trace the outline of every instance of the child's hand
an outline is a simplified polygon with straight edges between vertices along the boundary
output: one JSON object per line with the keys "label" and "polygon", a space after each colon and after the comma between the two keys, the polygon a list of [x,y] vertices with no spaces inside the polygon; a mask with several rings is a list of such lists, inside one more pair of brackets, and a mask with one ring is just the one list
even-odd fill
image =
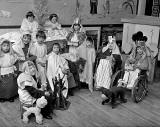
{"label": "child's hand", "polygon": [[39,62],[37,63],[39,64],[43,67],[47,66],[46,65],[45,63]]}
{"label": "child's hand", "polygon": [[67,69],[62,69],[62,73],[64,74],[68,74],[69,70]]}
{"label": "child's hand", "polygon": [[45,92],[45,96],[50,96],[50,93],[49,92]]}
{"label": "child's hand", "polygon": [[136,70],[138,67],[138,65],[136,64],[134,65],[133,66],[133,70]]}

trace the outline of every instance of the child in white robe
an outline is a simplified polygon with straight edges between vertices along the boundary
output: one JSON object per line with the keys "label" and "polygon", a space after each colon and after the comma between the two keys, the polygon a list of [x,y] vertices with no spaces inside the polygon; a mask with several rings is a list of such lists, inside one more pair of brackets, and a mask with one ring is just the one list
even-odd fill
{"label": "child in white robe", "polygon": [[69,70],[68,63],[60,54],[60,47],[59,43],[54,43],[53,46],[53,51],[49,54],[48,58],[47,71],[47,76],[49,83],[50,86],[52,91],[54,91],[54,86],[53,81],[55,78],[56,76],[58,79],[58,75],[60,74],[60,78],[63,78],[64,83],[65,81],[64,85],[66,88],[67,89],[63,90],[63,93],[64,97],[67,97],[68,91],[68,87],[67,74]]}
{"label": "child in white robe", "polygon": [[44,32],[42,31],[38,31],[36,35],[37,42],[35,44],[34,42],[32,46],[31,46],[29,54],[30,54],[37,57],[36,60],[36,64],[38,71],[40,75],[40,79],[42,86],[46,87],[46,63],[47,49],[46,44],[45,46],[44,42],[46,38],[46,36]]}
{"label": "child in white robe", "polygon": [[86,59],[85,57],[86,61],[85,66],[83,71],[80,75],[80,81],[83,82],[87,83],[89,87],[89,89],[92,93],[93,91],[93,70],[95,59],[96,54],[95,51],[93,44],[93,42],[92,38],[88,38],[87,37],[85,46],[86,50]]}
{"label": "child in white robe", "polygon": [[27,17],[23,19],[20,30],[22,33],[27,32],[29,32],[32,36],[32,38],[35,42],[36,38],[35,36],[38,29],[38,25],[39,27],[37,20],[36,22],[35,17],[33,13],[34,12],[27,12],[26,16]]}

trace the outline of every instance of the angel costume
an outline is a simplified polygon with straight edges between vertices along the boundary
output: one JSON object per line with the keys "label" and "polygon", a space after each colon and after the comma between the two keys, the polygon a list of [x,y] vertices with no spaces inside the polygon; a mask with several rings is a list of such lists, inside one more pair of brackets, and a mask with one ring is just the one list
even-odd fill
{"label": "angel costume", "polygon": [[53,81],[55,78],[56,76],[58,79],[58,75],[60,74],[60,78],[63,78],[64,84],[64,85],[66,88],[67,89],[63,90],[63,93],[64,97],[67,97],[68,91],[68,87],[67,74],[66,76],[63,72],[63,70],[67,70],[69,69],[67,61],[62,57],[58,54],[58,55],[53,52],[49,54],[48,59],[47,72],[47,76],[50,86],[53,92],[54,90],[54,86]]}
{"label": "angel costume", "polygon": [[84,45],[86,46],[82,49],[85,50],[86,48],[86,54],[84,55],[87,55],[83,57],[86,61],[84,68],[82,73],[80,73],[80,81],[83,82],[87,83],[89,87],[89,89],[92,93],[93,91],[93,69],[95,60],[95,56],[96,56],[95,50],[93,46],[94,45],[90,46]]}

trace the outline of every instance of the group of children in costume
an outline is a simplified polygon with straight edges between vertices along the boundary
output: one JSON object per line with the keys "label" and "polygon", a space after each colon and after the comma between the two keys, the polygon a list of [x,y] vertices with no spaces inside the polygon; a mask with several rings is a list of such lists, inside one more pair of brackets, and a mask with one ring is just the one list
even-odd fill
{"label": "group of children in costume", "polygon": [[[39,30],[38,23],[36,22],[34,14],[32,12],[28,12],[25,19],[23,21],[19,32],[21,35],[20,39],[16,41],[12,41],[15,39],[7,38],[2,38],[0,46],[0,83],[1,90],[0,101],[3,102],[8,101],[13,102],[18,93],[21,104],[35,105],[38,98],[45,96],[48,102],[46,107],[42,109],[42,114],[45,118],[52,119],[51,114],[54,108],[55,98],[59,96],[54,92],[58,90],[55,87],[56,82],[62,80],[61,84],[63,84],[64,88],[62,92],[64,98],[67,98],[70,93],[70,89],[79,85],[80,79],[80,75],[77,68],[81,65],[77,63],[80,58],[85,61],[85,65],[82,69],[86,70],[81,74],[83,81],[89,84],[91,92],[94,88],[90,85],[93,85],[93,64],[95,60],[95,50],[93,46],[93,40],[90,38],[86,38],[85,31],[79,31],[83,28],[77,19],[73,24],[70,32],[67,34],[66,39],[68,42],[68,52],[61,51],[62,45],[59,43],[53,43],[51,52],[47,52],[47,46],[45,42],[49,36],[60,34],[64,34],[60,24],[58,22],[58,16],[55,14],[51,14],[49,18],[49,22],[46,23],[43,30]],[[82,50],[86,50],[84,55]],[[75,45],[76,42],[79,45]]]}
{"label": "group of children in costume", "polygon": [[[122,102],[126,102],[124,90],[124,84],[132,83],[135,79],[140,69],[147,69],[146,50],[147,50],[143,41],[146,37],[139,37],[137,33],[136,38],[136,48],[132,52],[126,63],[125,69],[126,69],[124,77],[119,82],[118,88],[114,88],[110,89],[111,75],[121,68],[122,58],[118,46],[117,46],[115,37],[110,36],[108,40],[109,41],[107,45],[103,47],[99,54],[98,62],[95,77],[95,86],[93,85],[93,81],[94,65],[96,57],[96,52],[94,47],[92,38],[86,36],[85,31],[83,27],[80,23],[78,19],[76,19],[71,28],[72,29],[67,35],[65,30],[61,26],[58,22],[58,16],[55,14],[51,14],[48,22],[44,26],[44,31],[39,29],[38,24],[35,20],[35,16],[32,12],[28,12],[25,19],[23,21],[21,26],[20,31],[22,35],[20,41],[12,43],[8,40],[4,39],[1,39],[0,50],[0,102],[8,101],[13,102],[15,97],[18,91],[20,102],[30,105],[34,105],[37,99],[43,96],[47,99],[48,103],[46,107],[42,109],[42,115],[46,118],[51,119],[51,114],[53,110],[55,99],[55,93],[54,95],[55,87],[55,81],[58,77],[61,78],[65,88],[62,92],[64,97],[67,98],[67,95],[71,92],[69,89],[81,84],[79,82],[84,82],[88,84],[89,90],[93,93],[94,87],[102,91],[102,96],[103,100],[102,104],[104,104],[110,100],[113,105],[114,105],[117,96],[120,96]],[[47,50],[47,46],[45,42],[48,37],[60,36],[59,35],[63,36],[67,41],[68,52],[61,51],[62,46],[58,43],[53,43],[52,50],[49,54]],[[126,68],[131,65],[131,68]]]}

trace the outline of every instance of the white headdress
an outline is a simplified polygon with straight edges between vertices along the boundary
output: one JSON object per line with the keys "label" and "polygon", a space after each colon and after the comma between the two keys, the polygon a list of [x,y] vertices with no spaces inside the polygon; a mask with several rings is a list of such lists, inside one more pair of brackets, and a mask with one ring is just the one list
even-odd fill
{"label": "white headdress", "polygon": [[85,32],[84,28],[81,23],[80,20],[79,16],[78,18],[77,16],[74,20],[74,21],[71,27],[73,31],[73,27],[75,24],[79,24],[80,25],[80,29],[79,32]]}

